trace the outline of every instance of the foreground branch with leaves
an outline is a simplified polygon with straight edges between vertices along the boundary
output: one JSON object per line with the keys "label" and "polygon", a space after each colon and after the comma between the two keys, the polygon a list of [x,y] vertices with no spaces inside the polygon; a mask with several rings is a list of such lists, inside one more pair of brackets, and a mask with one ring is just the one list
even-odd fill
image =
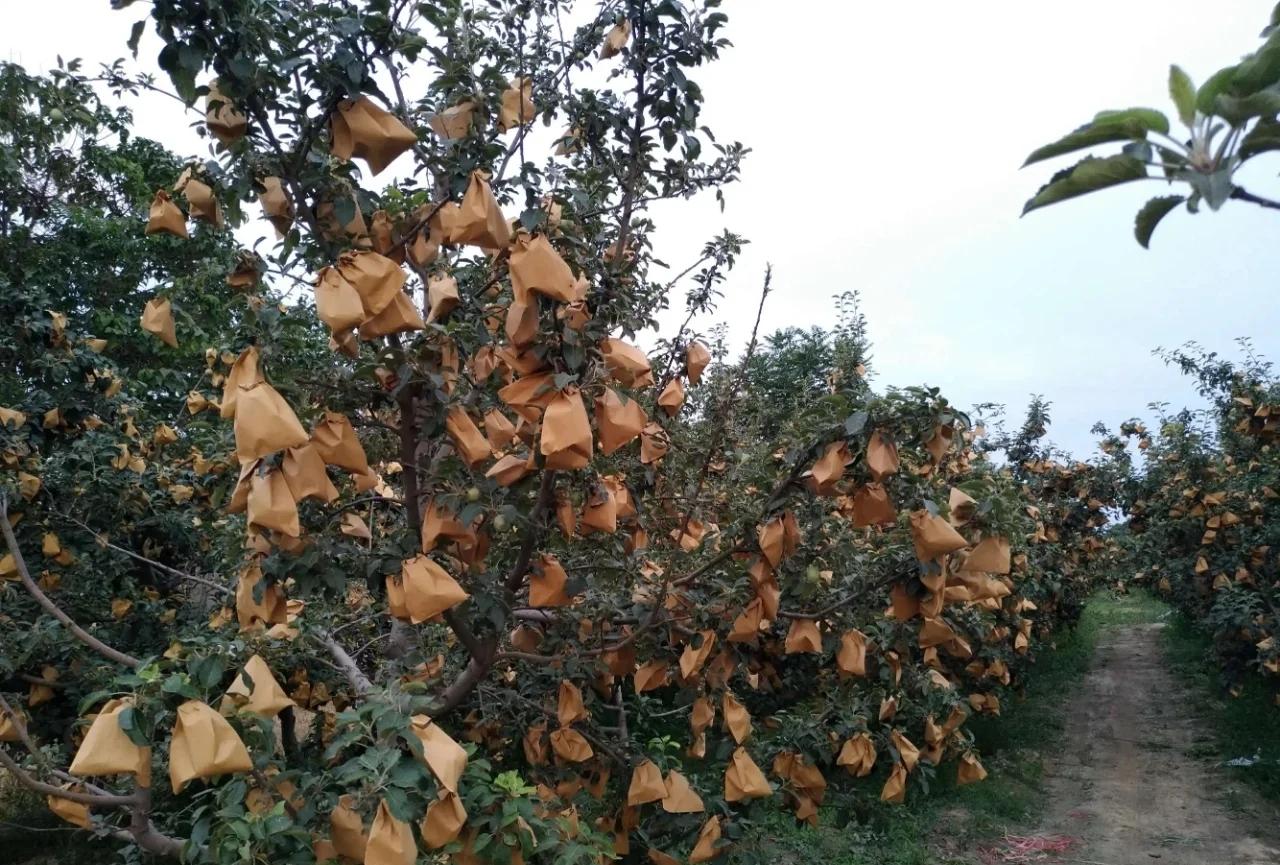
{"label": "foreground branch with leaves", "polygon": [[1203,203],[1214,212],[1233,199],[1269,209],[1280,209],[1280,201],[1246,189],[1239,183],[1239,172],[1251,159],[1280,150],[1280,6],[1276,6],[1261,35],[1265,44],[1236,63],[1218,70],[1197,88],[1189,74],[1177,65],[1170,66],[1168,92],[1187,135],[1174,138],[1169,118],[1158,110],[1147,108],[1105,111],[1060,139],[1033,151],[1024,166],[1105,144],[1124,143],[1120,153],[1104,157],[1090,156],[1058,172],[1026,203],[1023,213],[1110,187],[1141,180],[1158,180],[1174,187],[1185,187],[1185,192],[1152,198],[1137,213],[1134,230],[1136,239],[1145,249],[1161,221],[1181,205],[1194,215]]}

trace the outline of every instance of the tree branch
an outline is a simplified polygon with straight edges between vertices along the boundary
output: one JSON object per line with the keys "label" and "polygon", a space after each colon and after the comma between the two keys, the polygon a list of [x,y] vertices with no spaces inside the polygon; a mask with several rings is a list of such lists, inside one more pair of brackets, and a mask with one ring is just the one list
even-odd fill
{"label": "tree branch", "polygon": [[358,696],[366,696],[372,689],[372,683],[348,652],[331,636],[327,634],[314,634],[315,638],[330,654]]}
{"label": "tree branch", "polygon": [[80,627],[43,592],[31,577],[8,518],[8,503],[6,497],[0,496],[0,530],[3,534],[6,544],[13,557],[21,581],[24,587],[40,606],[67,628],[79,640],[104,657],[114,662],[133,668],[141,666],[141,660],[131,655],[112,648]]}
{"label": "tree branch", "polygon": [[202,585],[226,595],[233,595],[234,591],[228,587],[182,571],[152,559],[110,542],[104,536],[88,525],[70,515],[55,511],[55,515],[79,527],[93,536],[94,540],[101,545],[156,568],[179,578]]}
{"label": "tree branch", "polygon": [[159,855],[174,858],[180,858],[186,842],[164,834],[156,830],[150,819],[151,805],[151,789],[139,782],[136,787],[134,796],[135,802],[131,815],[130,826],[124,834],[143,850]]}
{"label": "tree branch", "polygon": [[485,655],[477,656],[473,655],[462,672],[440,695],[437,704],[427,713],[434,719],[439,719],[457,708],[483,680],[493,665],[496,656],[492,651]]}
{"label": "tree branch", "polygon": [[541,539],[544,518],[549,510],[554,499],[556,470],[545,469],[543,473],[534,507],[530,513],[530,520],[520,549],[505,582],[506,589],[513,594],[518,590],[528,570],[534,550]]}
{"label": "tree branch", "polygon": [[1249,192],[1241,187],[1235,186],[1229,197],[1232,199],[1239,200],[1254,204],[1264,208],[1280,210],[1280,201],[1264,198]]}
{"label": "tree branch", "polygon": [[86,793],[65,789],[39,781],[28,773],[3,750],[0,750],[0,765],[17,781],[25,787],[39,794],[56,796],[93,807],[116,808],[128,808],[134,806],[137,800],[132,796],[127,796]]}

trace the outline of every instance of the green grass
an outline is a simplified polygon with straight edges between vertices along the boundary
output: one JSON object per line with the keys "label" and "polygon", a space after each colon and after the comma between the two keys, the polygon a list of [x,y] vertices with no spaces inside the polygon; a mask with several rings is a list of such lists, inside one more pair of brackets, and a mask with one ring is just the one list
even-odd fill
{"label": "green grass", "polygon": [[1114,596],[1102,593],[1089,602],[1076,629],[1059,635],[1055,645],[1042,652],[1024,695],[1006,705],[1000,718],[973,718],[969,723],[990,776],[982,783],[956,788],[949,773],[936,780],[927,797],[914,788],[906,807],[862,802],[851,808],[831,803],[823,809],[817,829],[799,825],[785,812],[769,811],[743,847],[742,860],[797,865],[938,865],[972,862],[964,853],[984,841],[1033,824],[1043,810],[1043,754],[1056,746],[1064,730],[1062,704],[1086,674],[1101,632],[1106,628],[1156,621],[1168,612],[1166,605],[1145,595]]}
{"label": "green grass", "polygon": [[1189,685],[1194,703],[1193,711],[1204,719],[1209,736],[1195,747],[1193,756],[1222,762],[1239,757],[1261,757],[1256,765],[1244,767],[1227,767],[1226,771],[1235,779],[1253,787],[1269,801],[1280,803],[1280,709],[1271,700],[1271,692],[1260,676],[1252,675],[1243,680],[1243,693],[1236,699],[1224,693],[1217,665],[1213,660],[1212,645],[1209,635],[1197,630],[1185,616],[1174,612],[1169,618],[1169,626],[1163,634],[1165,652],[1175,672]]}

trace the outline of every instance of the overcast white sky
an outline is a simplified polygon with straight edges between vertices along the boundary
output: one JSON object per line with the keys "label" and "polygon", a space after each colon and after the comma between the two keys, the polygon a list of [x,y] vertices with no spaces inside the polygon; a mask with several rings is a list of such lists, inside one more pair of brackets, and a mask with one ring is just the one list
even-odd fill
{"label": "overcast white sky", "polygon": [[[1159,229],[1149,253],[1131,238],[1133,214],[1149,196],[1167,194],[1159,183],[1136,184],[1018,218],[1023,203],[1063,161],[1019,171],[1027,153],[1087,120],[1099,109],[1147,105],[1168,111],[1167,64],[1178,61],[1198,82],[1255,46],[1273,4],[1267,0],[1166,0],[1157,7],[1137,2],[1078,0],[1067,7],[1043,0],[883,3],[811,0],[780,5],[772,0],[728,0],[729,34],[736,47],[698,77],[708,98],[705,119],[722,140],[737,138],[753,148],[743,182],[729,189],[725,214],[710,200],[666,205],[658,212],[660,257],[682,268],[710,235],[727,226],[753,241],[728,284],[722,312],[738,342],[748,337],[765,261],[774,264],[776,292],[766,312],[768,328],[831,323],[833,293],[860,290],[870,325],[877,385],[937,384],[961,408],[983,401],[1006,403],[1015,422],[1032,392],[1053,401],[1051,438],[1081,457],[1095,452],[1089,426],[1145,414],[1148,401],[1195,404],[1193,388],[1150,353],[1192,339],[1231,355],[1237,336],[1253,336],[1260,352],[1275,356],[1280,309],[1275,300],[1280,216],[1240,203],[1194,217],[1175,211]],[[106,0],[8,1],[0,55],[39,71],[53,66],[56,55],[85,58],[87,67],[124,55],[129,27],[145,7],[112,12]],[[137,104],[137,133],[195,150],[173,103],[158,97]],[[1280,194],[1274,161],[1245,175],[1254,192]],[[159,45],[149,32],[139,58],[149,64]]]}

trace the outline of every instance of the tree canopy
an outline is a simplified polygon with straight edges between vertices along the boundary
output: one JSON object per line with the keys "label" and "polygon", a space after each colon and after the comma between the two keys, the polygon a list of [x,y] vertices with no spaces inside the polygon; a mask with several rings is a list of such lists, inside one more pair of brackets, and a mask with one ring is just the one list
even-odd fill
{"label": "tree canopy", "polygon": [[[833,330],[768,332],[774,275],[763,278],[750,345],[738,356],[698,324],[720,304],[745,239],[723,229],[673,281],[655,265],[653,203],[727,193],[749,151],[706,128],[696,74],[729,47],[719,2],[443,2],[154,2],[134,30],[158,34],[165,82],[114,64],[90,80],[73,62],[46,78],[3,66],[2,294],[15,339],[0,346],[0,496],[6,545],[0,637],[0,764],[70,821],[148,852],[195,862],[411,862],[436,850],[467,862],[753,859],[747,839],[763,808],[782,806],[812,822],[824,800],[900,803],[943,776],[967,784],[986,776],[965,720],[998,713],[1056,629],[1074,621],[1112,547],[1103,536],[1115,473],[1052,453],[1038,401],[1019,433],[989,432],[931,387],[873,389],[866,327],[850,294]],[[190,116],[208,140],[208,154],[185,160],[130,134],[129,114],[114,101],[145,88],[173,92],[175,125]],[[677,331],[638,346],[682,289],[687,316]]]}

